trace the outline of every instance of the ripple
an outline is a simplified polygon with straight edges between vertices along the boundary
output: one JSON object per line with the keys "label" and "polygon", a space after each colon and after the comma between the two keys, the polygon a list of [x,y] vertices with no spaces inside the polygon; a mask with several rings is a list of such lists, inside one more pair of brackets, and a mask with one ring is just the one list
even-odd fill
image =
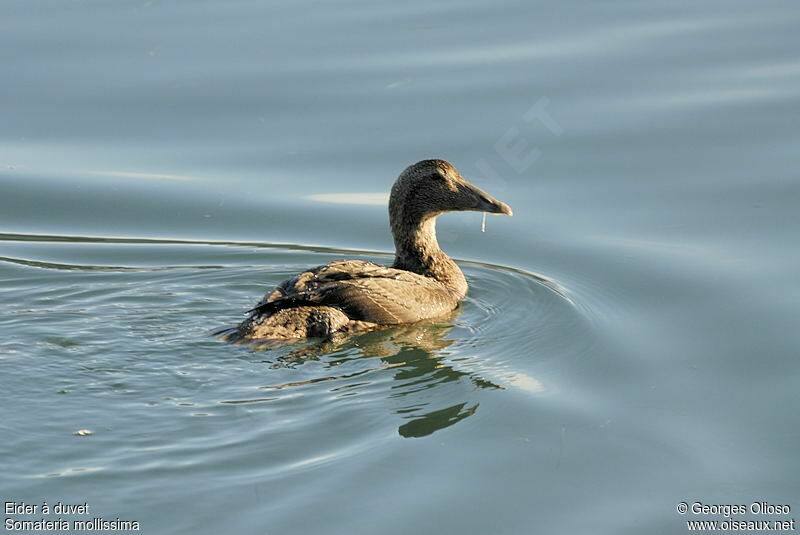
{"label": "ripple", "polygon": [[[339,258],[358,257],[386,264],[390,255],[378,252],[250,242],[135,239],[101,237],[0,234],[0,241],[18,244],[11,264],[27,271],[16,280],[26,283],[25,299],[12,307],[6,321],[20,337],[50,341],[47,346],[72,357],[78,378],[71,382],[97,395],[135,395],[148,389],[141,374],[152,373],[154,361],[168,373],[158,378],[168,386],[164,396],[180,400],[179,407],[202,407],[203,414],[214,417],[216,407],[239,407],[254,411],[280,407],[295,394],[312,395],[311,419],[332,400],[345,405],[365,403],[382,407],[397,418],[396,429],[401,436],[419,437],[464,421],[478,411],[483,391],[515,390],[537,395],[556,388],[539,374],[544,364],[586,351],[586,336],[579,335],[591,325],[589,310],[565,283],[518,268],[459,260],[471,287],[467,299],[449,316],[354,336],[338,344],[302,342],[291,346],[264,349],[231,346],[203,337],[210,327],[236,322],[263,293],[293,273]],[[191,385],[214,384],[233,372],[215,363],[232,361],[254,376],[244,390],[211,389],[202,395],[185,389]],[[217,355],[205,362],[189,357],[200,367],[188,375],[170,354],[188,345]],[[52,343],[54,331],[71,333],[69,348]],[[122,342],[129,357],[109,358],[106,353]]]}

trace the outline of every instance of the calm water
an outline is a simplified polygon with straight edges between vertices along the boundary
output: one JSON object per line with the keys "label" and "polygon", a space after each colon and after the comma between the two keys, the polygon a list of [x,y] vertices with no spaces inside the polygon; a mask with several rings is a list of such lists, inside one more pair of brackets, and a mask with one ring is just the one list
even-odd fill
{"label": "calm water", "polygon": [[[799,515],[800,253],[796,244],[800,227],[800,9],[795,2],[405,2],[7,1],[0,4],[0,111],[0,399],[3,407],[0,494],[4,501],[89,503],[91,515],[51,517],[139,521],[142,533],[386,534],[687,533],[686,520],[724,517],[676,513],[677,503],[744,504],[764,500],[793,507],[791,515],[739,515],[736,519],[788,520]],[[471,180],[514,208],[514,218],[490,217],[484,234],[478,214],[448,214],[439,220],[440,243],[461,263],[471,285],[469,299],[450,318],[355,337],[338,346],[298,346],[264,350],[224,344],[207,335],[211,329],[237,322],[268,288],[300,269],[346,256],[390,262],[385,195],[404,166],[426,157],[448,158]],[[4,515],[31,521],[44,515]]]}

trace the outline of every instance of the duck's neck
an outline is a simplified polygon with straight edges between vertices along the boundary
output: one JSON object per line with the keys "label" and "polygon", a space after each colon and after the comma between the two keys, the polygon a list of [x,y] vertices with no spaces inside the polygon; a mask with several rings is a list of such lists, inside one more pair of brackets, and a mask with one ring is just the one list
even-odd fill
{"label": "duck's neck", "polygon": [[455,262],[440,249],[436,236],[435,227],[436,215],[427,215],[416,218],[403,218],[398,221],[392,221],[392,229],[396,251],[393,267],[409,271],[432,278],[441,283],[461,298],[465,296],[467,291],[467,282],[462,272]]}

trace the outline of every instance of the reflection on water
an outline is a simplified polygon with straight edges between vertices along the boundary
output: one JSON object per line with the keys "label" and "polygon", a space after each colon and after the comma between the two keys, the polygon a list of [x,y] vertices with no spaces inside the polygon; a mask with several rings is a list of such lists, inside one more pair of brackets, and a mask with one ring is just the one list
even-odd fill
{"label": "reflection on water", "polygon": [[453,425],[467,417],[473,415],[477,409],[478,403],[464,409],[466,403],[462,403],[447,408],[427,413],[413,419],[407,423],[400,426],[398,430],[400,435],[407,438],[417,438],[429,435],[438,430]]}
{"label": "reflection on water", "polygon": [[387,193],[321,193],[308,196],[310,200],[321,202],[341,204],[366,205],[384,206],[388,204],[389,197]]}
{"label": "reflection on water", "polygon": [[[366,369],[351,374],[318,376],[302,381],[261,387],[265,389],[278,390],[330,381],[338,381],[361,377],[361,382],[346,387],[340,386],[332,388],[331,392],[338,392],[370,384],[369,373],[389,368],[395,381],[386,392],[387,398],[398,400],[411,396],[410,402],[393,409],[394,413],[409,421],[401,425],[398,430],[400,435],[406,437],[421,437],[450,426],[475,413],[478,403],[472,405],[463,411],[466,401],[444,408],[431,410],[431,402],[421,402],[413,395],[428,389],[434,389],[448,383],[467,380],[477,388],[503,389],[503,387],[480,375],[480,371],[461,371],[447,359],[452,354],[446,350],[457,341],[450,334],[454,322],[463,310],[457,309],[449,316],[408,326],[388,328],[352,337],[341,343],[304,344],[287,355],[278,357],[270,368],[276,369],[290,365],[294,367],[306,361],[327,360],[332,353],[344,352],[348,359],[380,359],[380,366],[371,361]],[[325,370],[335,371],[342,361],[341,355]],[[255,344],[260,348],[264,345]]]}
{"label": "reflection on water", "polygon": [[76,175],[88,175],[106,178],[126,178],[133,179],[154,180],[191,181],[198,181],[203,179],[195,177],[171,174],[155,173],[132,172],[124,171],[99,170],[101,171],[76,171]]}

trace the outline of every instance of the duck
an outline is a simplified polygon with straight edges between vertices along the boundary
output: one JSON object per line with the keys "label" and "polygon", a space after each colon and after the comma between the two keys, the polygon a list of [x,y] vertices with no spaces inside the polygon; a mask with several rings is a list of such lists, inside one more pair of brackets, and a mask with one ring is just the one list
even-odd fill
{"label": "duck", "polygon": [[228,330],[225,338],[231,341],[287,341],[311,338],[332,339],[379,328],[409,324],[444,316],[453,311],[467,295],[468,283],[459,266],[440,248],[436,234],[436,219],[441,214],[454,211],[474,211],[512,216],[512,209],[465,179],[451,163],[441,159],[426,159],[409,166],[397,178],[391,190],[389,201],[389,221],[395,248],[394,261],[390,267],[358,259],[337,260],[302,272],[284,281],[265,295],[238,326]]}

